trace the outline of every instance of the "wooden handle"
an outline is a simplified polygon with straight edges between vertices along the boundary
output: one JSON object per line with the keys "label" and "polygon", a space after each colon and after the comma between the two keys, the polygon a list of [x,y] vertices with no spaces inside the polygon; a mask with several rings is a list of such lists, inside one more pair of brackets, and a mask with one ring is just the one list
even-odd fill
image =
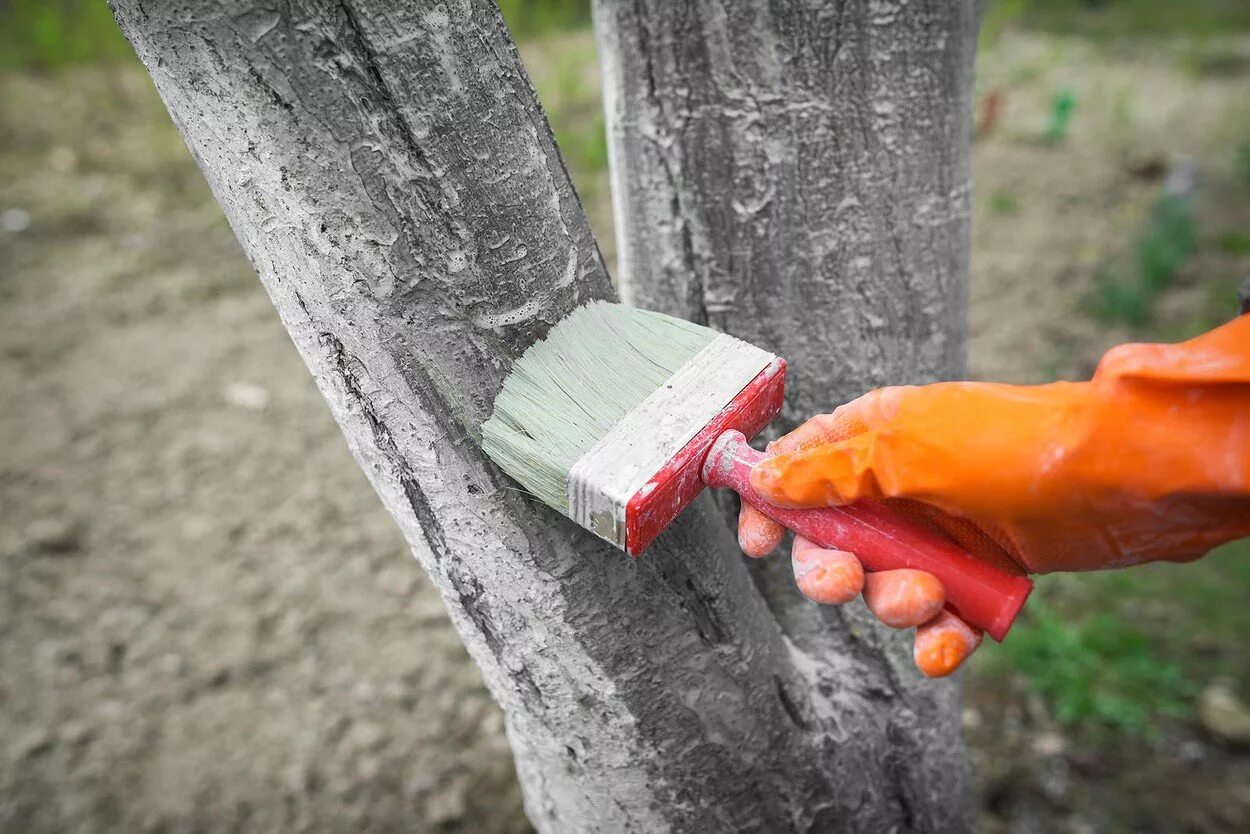
{"label": "wooden handle", "polygon": [[729,431],[719,436],[709,453],[703,469],[703,480],[710,487],[729,487],[766,516],[823,547],[853,552],[868,571],[878,571],[902,568],[920,569],[936,576],[945,588],[948,608],[998,641],[1003,639],[1034,586],[1027,577],[1009,573],[976,558],[942,536],[917,527],[897,513],[876,502],[860,502],[846,506],[804,510],[786,509],[769,504],[750,486],[749,471],[767,455],[750,448],[741,432]]}

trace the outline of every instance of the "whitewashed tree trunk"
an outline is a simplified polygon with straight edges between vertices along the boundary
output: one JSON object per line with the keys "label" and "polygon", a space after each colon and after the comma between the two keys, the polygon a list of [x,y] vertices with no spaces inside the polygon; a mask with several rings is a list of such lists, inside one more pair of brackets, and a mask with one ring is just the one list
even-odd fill
{"label": "whitewashed tree trunk", "polygon": [[[625,301],[711,325],[781,354],[791,362],[785,412],[772,429],[781,431],[878,386],[959,378],[965,371],[969,255],[971,106],[978,12],[975,0],[846,0],[830,3],[703,0],[693,2],[593,0],[605,99],[618,259],[616,283]],[[909,639],[885,634],[862,607],[814,610],[796,591],[786,559],[752,564],[754,578],[779,625],[807,657],[807,669],[839,693],[873,679],[919,715],[939,716],[955,702],[957,682],[922,682],[889,672],[908,663]],[[847,682],[838,667],[850,655],[863,666],[855,682]],[[956,732],[948,712],[936,733]],[[954,749],[947,738],[934,740],[936,750]]]}
{"label": "whitewashed tree trunk", "polygon": [[790,424],[881,385],[926,382],[961,375],[965,368],[969,229],[971,91],[977,26],[976,0],[846,0],[830,3],[701,0],[689,3],[596,0],[594,10],[604,82],[618,250],[617,284],[625,301],[704,322],[781,353],[793,364],[785,414]]}
{"label": "whitewashed tree trunk", "polygon": [[365,471],[435,584],[494,697],[503,705],[529,816],[540,831],[955,831],[969,828],[970,812],[953,689],[923,689],[908,664],[881,652],[875,635],[842,630],[812,642],[827,626],[814,606],[785,621],[774,615],[709,501],[700,502],[639,561],[633,562],[519,493],[482,455],[471,438],[515,357],[577,304],[612,295],[602,261],[544,117],[496,7],[487,0],[439,2],[329,1],[110,0],[115,15],[145,65]]}

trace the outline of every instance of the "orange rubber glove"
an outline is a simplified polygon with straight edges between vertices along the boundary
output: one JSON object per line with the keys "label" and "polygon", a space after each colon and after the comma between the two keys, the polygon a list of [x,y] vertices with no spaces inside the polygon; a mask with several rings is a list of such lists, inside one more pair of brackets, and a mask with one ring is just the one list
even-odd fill
{"label": "orange rubber glove", "polygon": [[[820,507],[865,499],[887,501],[919,523],[938,528],[970,552],[1001,567],[1024,573],[1110,569],[1159,560],[1190,561],[1216,546],[1250,534],[1250,315],[1177,345],[1127,344],[1107,352],[1090,382],[1023,386],[962,382],[878,389],[828,414],[815,417],[769,447],[776,456],[756,466],[751,482],[769,500],[786,507]],[[796,539],[792,557],[799,588],[810,598],[823,603],[845,603],[862,592],[870,609],[889,626],[917,627],[916,664],[931,677],[952,673],[980,643],[981,634],[942,609],[944,596],[937,578],[912,570],[865,575],[854,556]],[[739,543],[750,556],[765,556],[779,544],[783,529],[747,505],[739,520]]]}

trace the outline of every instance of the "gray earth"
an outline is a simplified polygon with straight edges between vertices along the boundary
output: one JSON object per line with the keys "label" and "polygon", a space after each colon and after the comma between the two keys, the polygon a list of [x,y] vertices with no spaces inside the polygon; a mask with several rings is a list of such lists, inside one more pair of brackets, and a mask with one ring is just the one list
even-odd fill
{"label": "gray earth", "polygon": [[7,79],[2,97],[0,175],[6,232],[0,232],[0,439],[0,590],[0,785],[0,828],[5,831],[392,830],[527,831],[501,721],[433,591],[361,474],[225,222],[139,70],[81,74],[59,81]]}

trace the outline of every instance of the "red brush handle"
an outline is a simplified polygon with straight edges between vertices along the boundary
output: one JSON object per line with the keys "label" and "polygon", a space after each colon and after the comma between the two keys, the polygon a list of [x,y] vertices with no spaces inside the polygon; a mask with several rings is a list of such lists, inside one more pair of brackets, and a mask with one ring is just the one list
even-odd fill
{"label": "red brush handle", "polygon": [[853,552],[870,572],[912,567],[935,575],[944,585],[948,606],[967,622],[982,629],[995,640],[1002,640],[1034,586],[1028,578],[1006,572],[978,559],[940,535],[919,528],[895,512],[875,502],[861,502],[847,506],[805,510],[785,509],[769,504],[750,486],[749,471],[767,455],[749,447],[742,432],[728,431],[720,435],[707,457],[702,476],[708,487],[729,487],[768,517],[823,547]]}

